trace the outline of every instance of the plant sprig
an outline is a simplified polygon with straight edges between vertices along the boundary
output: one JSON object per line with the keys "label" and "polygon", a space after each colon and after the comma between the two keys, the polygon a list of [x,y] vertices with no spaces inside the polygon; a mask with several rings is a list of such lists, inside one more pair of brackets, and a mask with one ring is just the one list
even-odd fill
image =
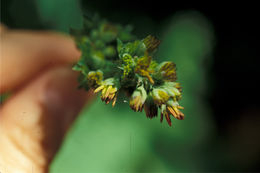
{"label": "plant sprig", "polygon": [[148,118],[152,118],[158,116],[158,109],[160,109],[161,115],[161,122],[165,118],[171,127],[171,115],[176,118],[182,120],[185,115],[179,110],[184,108],[177,103],[181,98],[181,84],[176,82],[176,65],[172,62],[166,62],[158,63],[153,60],[154,53],[160,44],[159,40],[150,35],[143,39],[139,40],[131,32],[133,27],[112,24],[105,20],[102,20],[96,16],[92,19],[85,19],[83,30],[71,30],[71,34],[74,36],[77,46],[81,51],[81,58],[72,69],[80,72],[79,81],[79,87],[87,89],[93,88],[95,93],[101,92],[101,99],[107,104],[111,102],[115,107],[117,96],[120,90],[125,91],[129,96],[129,106],[135,111],[141,111],[144,109]]}

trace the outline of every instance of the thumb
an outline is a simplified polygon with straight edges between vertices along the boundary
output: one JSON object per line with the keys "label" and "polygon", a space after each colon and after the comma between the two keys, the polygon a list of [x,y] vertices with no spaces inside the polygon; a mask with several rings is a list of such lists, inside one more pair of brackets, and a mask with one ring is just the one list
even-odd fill
{"label": "thumb", "polygon": [[77,89],[77,74],[67,67],[57,67],[47,71],[36,79],[32,81],[26,86],[15,93],[3,106],[0,111],[0,172],[2,172],[3,166],[11,172],[29,172],[33,169],[37,172],[48,172],[49,165],[59,148],[66,132],[79,113],[85,102],[90,100],[92,94],[89,92],[81,91]]}

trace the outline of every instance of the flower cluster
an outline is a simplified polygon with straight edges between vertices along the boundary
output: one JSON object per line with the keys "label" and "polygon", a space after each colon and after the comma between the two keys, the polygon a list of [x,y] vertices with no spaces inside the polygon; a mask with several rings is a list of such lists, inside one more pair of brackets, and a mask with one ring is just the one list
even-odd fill
{"label": "flower cluster", "polygon": [[109,78],[101,82],[100,86],[95,89],[94,93],[98,93],[97,92],[101,91],[101,96],[102,102],[103,100],[106,104],[110,103],[111,100],[112,102],[112,106],[114,106],[116,102],[116,97],[118,90],[118,89],[115,85],[114,78]]}
{"label": "flower cluster", "polygon": [[156,105],[161,108],[161,120],[162,122],[164,116],[171,127],[171,120],[170,115],[171,115],[180,120],[184,119],[184,114],[178,109],[184,109],[183,107],[179,106],[178,100],[180,100],[181,96],[181,91],[180,84],[175,82],[165,82],[164,85],[158,87],[153,89],[152,92],[152,96]]}
{"label": "flower cluster", "polygon": [[161,116],[161,122],[165,116],[165,119],[171,127],[171,116],[181,120],[184,118],[184,114],[179,110],[184,108],[177,103],[181,98],[181,89],[180,84],[176,82],[176,65],[172,62],[163,62],[159,64],[152,60],[155,52],[161,41],[150,35],[141,40],[136,40],[134,35],[131,34],[131,26],[123,27],[119,25],[114,25],[104,20],[101,20],[97,17],[91,20],[86,20],[84,30],[73,30],[72,34],[75,38],[78,47],[82,53],[81,58],[73,69],[81,72],[79,77],[80,87],[87,89],[93,88],[95,93],[101,92],[101,99],[107,104],[111,102],[113,107],[115,104],[119,90],[124,91],[129,95],[129,104],[132,109],[140,112],[144,109],[148,118],[152,118],[158,116],[158,110],[160,110]]}

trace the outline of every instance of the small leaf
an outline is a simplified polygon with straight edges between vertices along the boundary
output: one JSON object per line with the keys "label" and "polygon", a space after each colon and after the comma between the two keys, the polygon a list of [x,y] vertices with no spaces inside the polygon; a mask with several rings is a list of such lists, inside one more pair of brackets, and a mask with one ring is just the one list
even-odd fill
{"label": "small leaf", "polygon": [[117,50],[119,54],[119,57],[122,58],[122,55],[120,53],[123,47],[123,43],[118,37],[117,42]]}

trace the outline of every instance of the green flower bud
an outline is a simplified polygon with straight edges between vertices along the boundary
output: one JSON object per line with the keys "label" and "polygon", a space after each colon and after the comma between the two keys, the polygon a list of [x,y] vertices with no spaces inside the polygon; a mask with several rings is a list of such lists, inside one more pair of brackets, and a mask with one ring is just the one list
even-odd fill
{"label": "green flower bud", "polygon": [[174,98],[176,99],[174,100],[179,100],[181,96],[181,93],[179,89],[177,88],[176,89],[176,85],[177,87],[179,86],[178,84],[180,83],[172,82],[165,82],[165,85],[164,83],[163,87],[168,94],[170,96]]}
{"label": "green flower bud", "polygon": [[90,71],[88,74],[87,78],[89,86],[94,87],[101,84],[101,82],[103,78],[103,72],[99,70],[97,71]]}

